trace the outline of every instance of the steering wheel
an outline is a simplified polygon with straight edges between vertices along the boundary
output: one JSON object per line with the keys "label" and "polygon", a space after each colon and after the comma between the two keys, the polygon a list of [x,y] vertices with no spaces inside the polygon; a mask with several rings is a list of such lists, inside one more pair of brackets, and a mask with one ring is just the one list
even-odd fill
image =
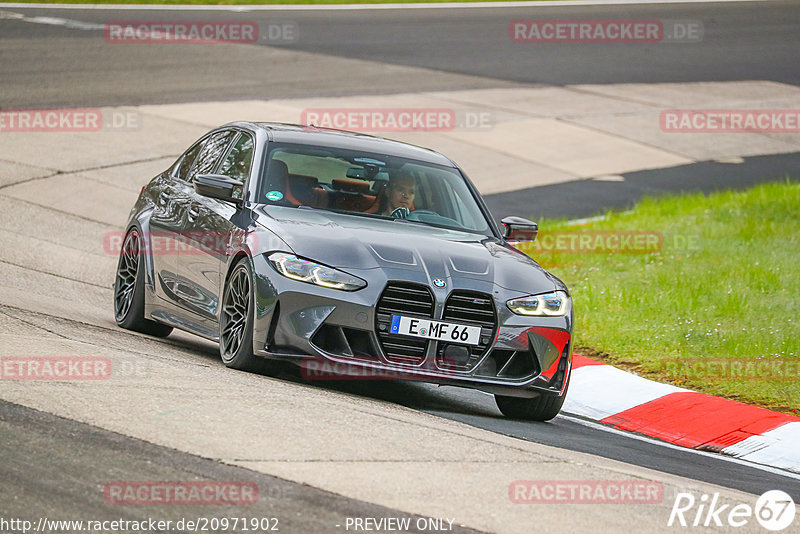
{"label": "steering wheel", "polygon": [[391,217],[398,219],[408,219],[410,211],[408,208],[403,207],[399,207],[391,212]]}

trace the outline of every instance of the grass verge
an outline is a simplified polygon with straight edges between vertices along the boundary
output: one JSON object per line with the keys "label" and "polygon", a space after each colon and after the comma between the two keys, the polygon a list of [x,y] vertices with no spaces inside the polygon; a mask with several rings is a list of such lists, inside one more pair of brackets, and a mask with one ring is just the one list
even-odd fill
{"label": "grass verge", "polygon": [[540,233],[535,242],[519,247],[567,283],[573,295],[576,318],[576,351],[656,380],[800,416],[800,184],[788,182],[760,185],[749,190],[652,198],[646,198],[629,212],[608,212],[604,218],[578,225],[564,221],[540,221]]}

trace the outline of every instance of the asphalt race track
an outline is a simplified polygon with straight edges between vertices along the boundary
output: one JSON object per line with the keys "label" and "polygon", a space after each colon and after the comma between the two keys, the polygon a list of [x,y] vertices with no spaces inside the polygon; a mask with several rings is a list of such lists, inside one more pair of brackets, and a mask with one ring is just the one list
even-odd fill
{"label": "asphalt race track", "polygon": [[[115,190],[106,207],[87,202],[85,216],[74,211],[74,193],[65,185],[44,201],[10,192],[53,176],[11,181],[0,175],[0,279],[0,355],[104,355],[134,371],[106,384],[0,384],[0,517],[131,519],[215,516],[280,517],[280,532],[342,532],[347,517],[446,517],[454,519],[453,531],[530,532],[535,524],[544,532],[664,531],[675,492],[720,493],[725,502],[751,502],[766,490],[781,489],[800,502],[800,476],[654,442],[562,414],[549,424],[503,419],[490,396],[473,391],[403,382],[308,382],[289,369],[279,380],[227,370],[219,360],[215,345],[179,332],[162,341],[122,330],[114,324],[110,295],[116,259],[95,251],[98,236],[121,225],[137,189],[178,154],[172,145],[142,161],[139,186],[128,176],[115,185],[100,153],[93,167],[73,170],[106,173],[99,181]],[[800,3],[756,2],[567,7],[382,10],[209,11],[76,9],[42,9],[0,5],[0,109],[153,105],[208,101],[395,94],[434,91],[596,84],[771,81],[800,86]],[[737,165],[713,161],[626,173],[624,182],[572,181],[487,196],[495,217],[509,213],[549,217],[585,217],[611,207],[624,207],[644,195],[691,189],[705,191],[800,175],[800,152],[747,157]],[[509,20],[537,18],[617,18],[703,21],[703,46],[684,43],[643,45],[544,45],[534,51],[507,38]],[[214,46],[108,45],[97,27],[112,19],[289,21],[300,29],[297,42]],[[534,508],[508,503],[508,483],[519,478],[658,480],[666,490],[659,505],[554,506]],[[248,480],[260,488],[256,505],[235,507],[156,507],[110,506],[103,500],[103,486],[112,480],[195,480]],[[49,167],[48,133],[31,135],[44,167]],[[12,161],[0,161],[3,174],[17,172]],[[189,125],[174,136],[195,135]]]}
{"label": "asphalt race track", "polygon": [[[314,95],[373,94],[453,88],[495,87],[520,83],[530,84],[667,83],[764,79],[793,84],[800,83],[796,54],[800,41],[797,30],[800,8],[795,1],[555,8],[458,9],[322,11],[190,11],[192,20],[247,20],[262,23],[290,21],[296,23],[300,34],[296,42],[279,43],[279,51],[301,51],[332,56],[328,60],[298,63],[276,53],[240,50],[233,57],[228,50],[209,47],[200,54],[188,47],[135,47],[109,46],[97,37],[103,30],[76,30],[64,26],[3,21],[3,39],[10,42],[0,60],[1,71],[14,77],[3,81],[3,107],[10,108],[26,105],[131,105],[203,100],[263,98]],[[690,20],[701,21],[704,31],[702,47],[684,43],[629,46],[624,45],[546,44],[532,48],[508,40],[508,23],[514,19],[577,18]],[[102,24],[110,20],[172,20],[186,17],[175,11],[52,10],[46,16]],[[381,76],[383,63],[429,70],[425,74],[399,71]],[[44,16],[41,10],[18,8],[4,10],[33,16]],[[334,61],[334,57],[373,62],[356,64]]]}

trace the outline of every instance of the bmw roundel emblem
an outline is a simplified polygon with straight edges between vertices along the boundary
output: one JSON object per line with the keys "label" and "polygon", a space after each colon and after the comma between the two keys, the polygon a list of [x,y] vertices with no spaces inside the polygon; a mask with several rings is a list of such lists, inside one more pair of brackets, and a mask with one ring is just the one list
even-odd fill
{"label": "bmw roundel emblem", "polygon": [[440,279],[434,279],[432,282],[435,287],[439,288],[443,288],[446,286],[446,282],[444,280]]}

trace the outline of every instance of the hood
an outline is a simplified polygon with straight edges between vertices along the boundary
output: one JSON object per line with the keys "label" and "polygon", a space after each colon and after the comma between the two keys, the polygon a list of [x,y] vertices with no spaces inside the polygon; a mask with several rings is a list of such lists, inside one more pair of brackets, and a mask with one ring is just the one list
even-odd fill
{"label": "hood", "polygon": [[429,280],[440,278],[445,280],[463,278],[493,283],[506,289],[526,294],[535,294],[566,288],[560,280],[546,271],[529,257],[495,238],[411,222],[362,217],[326,211],[270,206],[257,209],[257,223],[279,236],[298,255],[330,266],[352,271],[374,269],[419,271]]}

